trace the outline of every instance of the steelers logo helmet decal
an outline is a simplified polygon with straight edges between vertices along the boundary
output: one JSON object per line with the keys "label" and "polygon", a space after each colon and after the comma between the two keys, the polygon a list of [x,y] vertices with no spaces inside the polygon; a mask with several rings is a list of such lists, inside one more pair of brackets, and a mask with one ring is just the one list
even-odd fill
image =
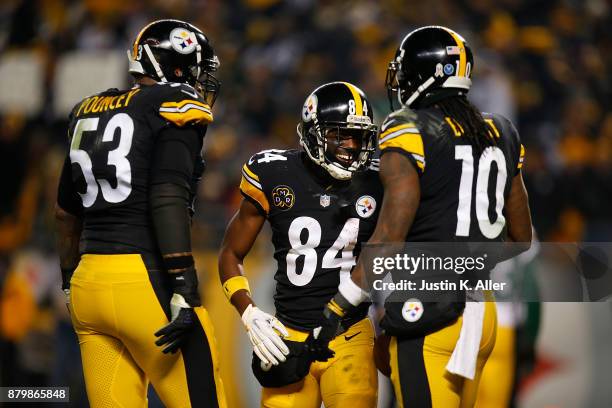
{"label": "steelers logo helmet decal", "polygon": [[359,198],[356,203],[355,206],[357,214],[362,218],[367,218],[371,216],[375,212],[376,208],[376,201],[373,197],[368,195],[364,195]]}
{"label": "steelers logo helmet decal", "polygon": [[184,54],[190,54],[195,50],[198,43],[196,37],[194,33],[189,31],[182,27],[177,27],[171,31],[170,36],[170,41],[173,48],[178,52]]}
{"label": "steelers logo helmet decal", "polygon": [[402,315],[405,320],[410,323],[418,321],[422,317],[424,310],[423,304],[417,298],[412,298],[407,300],[404,304],[402,308]]}
{"label": "steelers logo helmet decal", "polygon": [[318,102],[317,96],[315,94],[311,94],[304,103],[302,111],[302,118],[304,122],[310,122],[316,114]]}
{"label": "steelers logo helmet decal", "polygon": [[284,185],[280,185],[275,187],[272,191],[272,204],[276,207],[282,210],[288,210],[294,206],[295,200],[295,195],[293,191],[289,186]]}

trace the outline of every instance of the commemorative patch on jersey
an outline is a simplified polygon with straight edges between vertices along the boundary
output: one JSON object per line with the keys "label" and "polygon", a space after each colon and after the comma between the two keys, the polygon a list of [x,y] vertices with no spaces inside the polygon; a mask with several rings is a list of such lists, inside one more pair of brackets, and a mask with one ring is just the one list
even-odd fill
{"label": "commemorative patch on jersey", "polygon": [[364,218],[368,218],[375,212],[376,208],[376,200],[372,197],[368,195],[365,195],[360,197],[357,201],[355,205],[356,211],[360,217]]}
{"label": "commemorative patch on jersey", "polygon": [[303,106],[302,113],[302,117],[305,123],[311,121],[316,112],[318,103],[318,100],[316,95],[313,94],[308,97]]}
{"label": "commemorative patch on jersey", "polygon": [[170,41],[173,48],[178,52],[184,54],[189,54],[193,52],[196,48],[197,44],[197,40],[195,34],[181,27],[178,27],[171,31],[170,36]]}
{"label": "commemorative patch on jersey", "polygon": [[405,320],[412,323],[418,321],[422,317],[424,310],[423,304],[416,298],[412,298],[407,300],[404,304],[402,308],[402,315]]}
{"label": "commemorative patch on jersey", "polygon": [[272,191],[272,202],[274,206],[282,210],[288,210],[294,206],[295,200],[295,195],[293,191],[289,186],[284,185],[280,185],[275,187]]}

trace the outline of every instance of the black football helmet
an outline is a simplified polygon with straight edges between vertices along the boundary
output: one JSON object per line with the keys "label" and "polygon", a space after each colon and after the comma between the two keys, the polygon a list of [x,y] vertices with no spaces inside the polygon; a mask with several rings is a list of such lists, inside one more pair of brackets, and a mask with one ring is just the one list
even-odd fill
{"label": "black football helmet", "polygon": [[144,27],[139,33],[134,41],[132,49],[128,50],[129,68],[129,73],[144,75],[162,82],[173,82],[186,83],[194,87],[204,98],[209,105],[213,105],[219,90],[220,82],[213,75],[220,65],[218,58],[215,54],[209,40],[200,29],[191,24],[179,20],[166,19],[155,21]]}
{"label": "black football helmet", "polygon": [[[346,180],[351,178],[354,172],[365,169],[369,164],[376,145],[378,127],[374,124],[373,109],[362,90],[347,82],[331,82],[323,85],[314,90],[308,97],[303,105],[301,122],[297,125],[297,130],[301,144],[312,161],[323,168],[334,178],[340,180]],[[346,148],[341,146],[341,138],[351,137],[355,148]]]}
{"label": "black football helmet", "polygon": [[471,86],[471,75],[474,65],[473,55],[469,46],[461,36],[449,28],[438,26],[427,26],[415,30],[405,36],[396,52],[395,59],[389,63],[385,85],[388,91],[389,101],[393,111],[393,92],[397,93],[397,98],[401,104],[410,107],[426,106],[443,88],[448,94],[457,93],[467,93]]}

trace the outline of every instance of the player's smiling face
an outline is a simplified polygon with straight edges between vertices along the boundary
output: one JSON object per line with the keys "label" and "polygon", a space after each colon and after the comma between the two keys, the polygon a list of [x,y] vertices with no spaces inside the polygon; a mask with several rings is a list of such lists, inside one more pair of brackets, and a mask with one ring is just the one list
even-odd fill
{"label": "player's smiling face", "polygon": [[333,129],[328,129],[325,134],[327,141],[326,155],[338,163],[347,168],[357,159],[362,146],[363,130],[359,129],[348,129],[337,128]]}

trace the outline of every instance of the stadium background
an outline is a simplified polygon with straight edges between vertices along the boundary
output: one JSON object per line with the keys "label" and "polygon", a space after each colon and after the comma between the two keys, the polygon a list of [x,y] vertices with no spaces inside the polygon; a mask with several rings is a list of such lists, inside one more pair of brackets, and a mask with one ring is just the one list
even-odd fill
{"label": "stadium background", "polygon": [[[59,272],[52,231],[57,180],[66,149],[66,119],[69,109],[82,97],[109,87],[126,87],[129,83],[125,51],[141,26],[156,18],[181,18],[198,25],[211,38],[221,62],[222,91],[214,108],[215,120],[206,137],[207,172],[201,185],[193,235],[205,302],[212,316],[223,361],[222,372],[232,408],[256,406],[258,388],[249,372],[250,352],[239,318],[224,299],[217,279],[216,252],[226,223],[241,199],[237,188],[241,165],[252,153],[268,148],[284,148],[297,146],[295,130],[303,101],[311,89],[330,80],[347,80],[363,88],[375,107],[378,123],[388,111],[384,82],[386,66],[403,34],[420,25],[441,24],[464,34],[476,54],[472,100],[484,110],[504,114],[516,123],[527,150],[525,173],[535,228],[542,241],[612,241],[612,127],[611,96],[612,36],[609,1],[601,0],[475,0],[383,1],[245,0],[239,1],[3,0],[0,7],[0,385],[71,385],[73,406],[84,406],[78,349],[59,290]],[[612,406],[612,391],[608,385],[612,358],[609,341],[612,330],[610,302],[594,304],[543,304],[534,361],[525,356],[518,402],[523,406]],[[265,232],[245,265],[257,300],[267,311],[271,309],[273,263],[269,259],[271,248]]]}

